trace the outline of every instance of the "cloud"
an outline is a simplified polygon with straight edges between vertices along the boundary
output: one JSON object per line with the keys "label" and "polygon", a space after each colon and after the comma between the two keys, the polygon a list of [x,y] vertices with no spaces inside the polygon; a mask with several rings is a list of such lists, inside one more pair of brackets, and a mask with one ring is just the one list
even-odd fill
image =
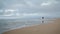
{"label": "cloud", "polygon": [[[59,3],[55,0],[49,0],[44,2],[43,2],[40,4],[42,8],[43,7],[47,7],[47,8],[55,6],[56,7],[55,5]],[[52,7],[52,9],[53,9],[53,8]]]}
{"label": "cloud", "polygon": [[32,7],[36,6],[30,1],[25,1],[27,6]]}
{"label": "cloud", "polygon": [[[0,6],[1,8],[0,9],[4,10],[7,9],[13,9],[10,11],[4,12],[3,10],[2,15],[0,11],[0,15],[11,16],[18,16],[16,15],[20,16],[24,16],[20,14],[27,13],[24,15],[29,16],[30,14],[30,16],[34,15],[35,14],[34,13],[38,15],[35,15],[35,16],[39,15],[40,12],[40,15],[46,14],[45,15],[49,14],[47,15],[53,15],[51,14],[56,15],[56,14],[59,15],[60,13],[60,1],[58,0],[5,0],[7,1],[2,0],[4,1],[0,0]],[[13,11],[13,10],[19,10],[14,12]],[[29,14],[28,15],[28,13],[29,13]],[[31,14],[32,14],[33,15],[31,15]]]}
{"label": "cloud", "polygon": [[42,2],[41,6],[48,6],[52,3],[49,2],[45,3],[47,2],[43,3]]}
{"label": "cloud", "polygon": [[14,14],[15,11],[16,13],[16,10],[9,9],[5,9],[4,12],[4,16],[13,16]]}
{"label": "cloud", "polygon": [[6,17],[10,16],[13,16],[13,14],[9,14],[7,15],[2,15],[4,16],[8,16]]}

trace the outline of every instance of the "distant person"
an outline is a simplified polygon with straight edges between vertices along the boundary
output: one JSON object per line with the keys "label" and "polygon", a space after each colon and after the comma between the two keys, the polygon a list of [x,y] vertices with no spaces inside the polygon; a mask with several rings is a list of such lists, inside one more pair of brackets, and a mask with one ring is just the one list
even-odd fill
{"label": "distant person", "polygon": [[44,23],[44,17],[42,17],[42,23]]}
{"label": "distant person", "polygon": [[44,17],[41,18],[44,19]]}

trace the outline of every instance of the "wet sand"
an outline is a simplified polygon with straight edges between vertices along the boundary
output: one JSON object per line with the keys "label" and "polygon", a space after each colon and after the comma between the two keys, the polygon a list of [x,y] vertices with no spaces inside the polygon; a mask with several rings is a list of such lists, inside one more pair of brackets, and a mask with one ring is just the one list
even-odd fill
{"label": "wet sand", "polygon": [[10,30],[12,31],[5,32],[2,34],[60,34],[60,19],[56,19],[56,21],[55,19],[53,23],[43,24],[38,25],[29,27],[25,27],[20,29]]}

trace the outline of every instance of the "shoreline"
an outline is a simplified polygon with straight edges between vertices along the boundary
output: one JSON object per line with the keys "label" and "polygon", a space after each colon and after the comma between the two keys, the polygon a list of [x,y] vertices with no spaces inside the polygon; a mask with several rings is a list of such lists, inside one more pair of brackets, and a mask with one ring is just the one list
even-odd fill
{"label": "shoreline", "polygon": [[[57,29],[58,30],[56,27],[58,27],[58,23],[60,23],[60,19],[57,20],[56,18],[56,20],[55,23],[41,24],[40,25],[34,25],[34,26],[22,27],[22,28],[18,28],[18,29],[11,30],[3,33],[3,34],[9,34],[10,33],[10,34],[17,34],[18,33],[18,34],[21,34],[21,33],[24,34],[26,30],[26,34],[27,34],[28,31],[30,31],[31,33],[30,34],[33,33],[34,34],[34,33],[37,33],[35,31],[39,31],[38,33],[40,34],[39,32],[43,31],[45,34],[44,27],[47,30],[46,28],[49,26],[48,30],[51,27],[52,29]],[[56,23],[58,21],[58,23]],[[41,30],[41,31],[39,31],[39,30]],[[37,29],[37,30],[34,30]],[[16,32],[16,33],[13,33]],[[21,32],[19,33],[19,32]],[[48,24],[49,24],[49,25]],[[48,26],[47,26],[48,25]],[[52,26],[52,27],[51,26]],[[40,28],[40,29],[39,29]],[[39,29],[39,30],[38,30]],[[42,30],[43,29],[43,30]],[[53,31],[53,30],[52,30]],[[32,32],[31,32],[32,31]],[[48,32],[48,31],[47,31]],[[24,32],[24,33],[23,32]],[[29,34],[29,33],[28,34]]]}

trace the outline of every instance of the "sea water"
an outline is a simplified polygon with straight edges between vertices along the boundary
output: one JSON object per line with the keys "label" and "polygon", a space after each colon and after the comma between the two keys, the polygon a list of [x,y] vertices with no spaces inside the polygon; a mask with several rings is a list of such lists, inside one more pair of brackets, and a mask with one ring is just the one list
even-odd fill
{"label": "sea water", "polygon": [[[42,24],[42,20],[40,19],[27,19],[29,20],[25,19],[0,19],[0,34],[7,31],[19,28],[25,27],[29,26],[34,25]],[[46,19],[45,18],[44,23],[53,22],[54,19]]]}

